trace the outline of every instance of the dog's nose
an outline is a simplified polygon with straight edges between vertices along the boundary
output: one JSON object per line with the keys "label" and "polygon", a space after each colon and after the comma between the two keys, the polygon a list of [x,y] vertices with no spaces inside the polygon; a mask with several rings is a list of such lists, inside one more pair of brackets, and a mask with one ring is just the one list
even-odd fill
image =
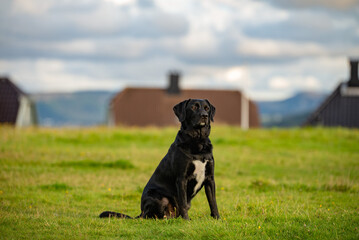
{"label": "dog's nose", "polygon": [[204,118],[208,118],[208,113],[205,111],[204,110],[201,114],[201,117]]}

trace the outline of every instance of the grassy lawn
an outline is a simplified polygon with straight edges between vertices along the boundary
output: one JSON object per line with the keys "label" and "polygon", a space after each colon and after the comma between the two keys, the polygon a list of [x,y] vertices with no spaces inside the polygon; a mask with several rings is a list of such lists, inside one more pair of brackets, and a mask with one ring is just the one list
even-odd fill
{"label": "grassy lawn", "polygon": [[359,239],[359,130],[336,129],[263,129],[244,131],[234,127],[213,125],[211,137],[216,165],[215,171],[217,190],[217,199],[221,220],[214,220],[209,217],[209,209],[203,189],[194,200],[189,214],[191,222],[180,219],[164,220],[145,220],[99,219],[98,215],[105,210],[119,211],[135,217],[140,213],[140,199],[142,190],[157,165],[167,151],[175,137],[177,129],[138,128],[34,129],[19,130],[0,126],[0,239],[200,239]]}

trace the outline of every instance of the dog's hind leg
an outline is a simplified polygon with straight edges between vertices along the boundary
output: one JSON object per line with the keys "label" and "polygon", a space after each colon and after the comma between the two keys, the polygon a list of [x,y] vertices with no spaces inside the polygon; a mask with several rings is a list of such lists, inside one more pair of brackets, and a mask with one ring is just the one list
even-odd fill
{"label": "dog's hind leg", "polygon": [[147,197],[143,202],[143,207],[144,205],[142,216],[140,217],[147,218],[154,218],[158,219],[169,218],[174,218],[179,216],[177,209],[174,204],[173,205],[167,197],[163,197],[159,199],[157,198],[151,197]]}
{"label": "dog's hind leg", "polygon": [[179,216],[179,215],[175,206],[172,204],[170,202],[167,197],[163,197],[161,201],[163,205],[162,206],[164,210],[164,218],[168,218],[167,219],[171,218],[175,218]]}

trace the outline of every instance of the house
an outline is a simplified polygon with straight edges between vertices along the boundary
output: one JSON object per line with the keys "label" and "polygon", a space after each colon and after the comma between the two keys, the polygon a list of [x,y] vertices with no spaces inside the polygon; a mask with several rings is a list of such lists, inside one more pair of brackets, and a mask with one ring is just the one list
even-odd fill
{"label": "house", "polygon": [[243,128],[253,128],[261,126],[257,108],[254,102],[250,100],[242,93],[236,90],[210,90],[188,89],[180,89],[179,84],[180,73],[171,73],[169,76],[169,85],[167,89],[153,88],[127,88],[115,95],[110,103],[109,110],[108,124],[111,126],[115,125],[136,126],[167,126],[180,124],[173,111],[173,107],[178,103],[187,99],[208,99],[216,108],[215,122],[222,124],[237,125]]}
{"label": "house", "polygon": [[339,84],[339,85],[308,119],[304,124],[304,126],[316,126],[316,125],[329,127],[334,126],[339,126],[353,128],[359,128],[359,90],[358,67],[358,60],[350,60],[350,78],[347,82],[343,82]]}
{"label": "house", "polygon": [[9,124],[14,125],[18,127],[23,127],[35,125],[37,124],[37,118],[35,106],[28,96],[6,77],[0,77],[0,124]]}

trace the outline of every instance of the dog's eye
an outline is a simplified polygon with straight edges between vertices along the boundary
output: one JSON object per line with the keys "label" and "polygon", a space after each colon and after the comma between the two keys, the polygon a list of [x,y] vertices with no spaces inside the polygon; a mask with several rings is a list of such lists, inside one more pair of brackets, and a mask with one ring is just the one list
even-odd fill
{"label": "dog's eye", "polygon": [[192,110],[196,110],[200,107],[199,106],[198,104],[194,104],[193,106],[192,104]]}
{"label": "dog's eye", "polygon": [[208,112],[209,111],[209,107],[207,105],[206,107],[205,105],[204,110]]}

